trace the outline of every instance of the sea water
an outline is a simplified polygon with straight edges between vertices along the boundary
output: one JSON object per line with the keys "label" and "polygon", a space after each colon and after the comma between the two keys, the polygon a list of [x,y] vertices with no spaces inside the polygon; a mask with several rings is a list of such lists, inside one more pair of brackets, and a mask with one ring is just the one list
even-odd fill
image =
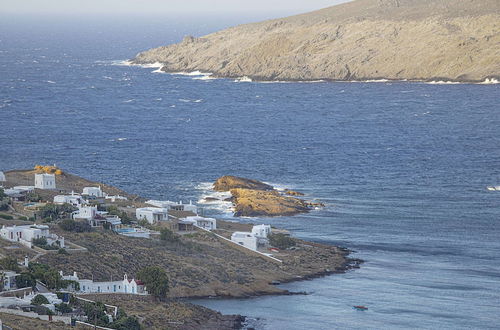
{"label": "sea water", "polygon": [[[266,297],[237,300],[203,300],[197,302],[225,313],[239,313],[249,317],[251,325],[261,329],[396,329],[407,328],[448,329],[497,328],[500,320],[500,192],[486,190],[487,186],[500,184],[500,85],[434,84],[381,81],[370,83],[262,83],[230,79],[210,79],[208,75],[174,75],[152,72],[158,69],[119,65],[142,50],[181,40],[185,34],[201,35],[238,22],[197,20],[159,20],[152,22],[99,21],[37,21],[26,19],[2,19],[0,33],[0,169],[30,168],[37,164],[52,164],[95,181],[102,181],[150,198],[197,201],[209,194],[209,184],[219,176],[231,173],[298,190],[326,204],[324,208],[296,217],[238,219],[245,222],[267,223],[287,229],[300,238],[347,247],[354,251],[352,256],[366,260],[360,270],[282,286],[292,291],[306,291],[309,295]],[[205,205],[205,213],[233,220],[227,204]],[[366,305],[369,309],[363,312],[353,310],[352,305]]]}

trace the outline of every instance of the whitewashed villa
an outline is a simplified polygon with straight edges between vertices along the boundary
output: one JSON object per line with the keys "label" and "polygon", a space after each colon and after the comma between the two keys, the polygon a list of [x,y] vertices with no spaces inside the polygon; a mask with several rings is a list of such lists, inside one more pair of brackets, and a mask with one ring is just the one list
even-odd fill
{"label": "whitewashed villa", "polygon": [[168,209],[166,208],[154,207],[146,207],[142,208],[137,208],[136,211],[136,218],[139,220],[144,220],[148,221],[148,223],[152,224],[163,221],[168,221]]}
{"label": "whitewashed villa", "polygon": [[107,223],[113,227],[117,226],[122,224],[121,219],[115,215],[111,215],[104,211],[98,211],[97,206],[85,205],[78,205],[78,210],[72,214],[72,218],[76,220],[80,219],[83,220],[87,220],[89,224],[93,227],[101,226],[105,223]]}
{"label": "whitewashed villa", "polygon": [[271,233],[271,225],[256,225],[252,227],[252,232],[234,232],[231,237],[231,241],[241,245],[252,250],[257,250],[259,246],[264,246],[268,244],[268,237]]}
{"label": "whitewashed villa", "polygon": [[33,239],[44,238],[47,240],[47,244],[51,245],[55,244],[62,248],[65,248],[64,238],[50,233],[48,225],[30,225],[18,226],[14,225],[9,227],[3,226],[0,230],[0,237],[6,240],[14,242],[18,242],[30,248],[34,245],[32,243]]}
{"label": "whitewashed villa", "polygon": [[71,195],[60,195],[54,196],[53,200],[54,204],[70,204],[76,207],[77,207],[84,204],[86,202],[85,201],[81,195],[76,194],[72,191]]}
{"label": "whitewashed villa", "polygon": [[100,186],[98,187],[84,187],[83,190],[82,195],[84,195],[99,198],[105,197],[105,193],[102,191]]}
{"label": "whitewashed villa", "polygon": [[192,223],[193,225],[207,230],[213,230],[217,229],[216,220],[217,219],[212,218],[208,218],[200,216],[189,216],[183,219],[183,221],[193,222]]}
{"label": "whitewashed villa", "polygon": [[182,201],[177,202],[169,201],[149,200],[145,203],[159,208],[165,208],[169,210],[182,211],[187,211],[192,212],[196,214],[198,213],[198,209],[196,205],[194,205],[190,200],[189,204],[185,204],[184,205]]}

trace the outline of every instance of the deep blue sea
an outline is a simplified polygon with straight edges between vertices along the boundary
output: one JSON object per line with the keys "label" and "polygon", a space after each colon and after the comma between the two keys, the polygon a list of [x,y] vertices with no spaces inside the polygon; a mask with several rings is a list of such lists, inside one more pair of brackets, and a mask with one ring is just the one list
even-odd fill
{"label": "deep blue sea", "polygon": [[[357,252],[352,255],[366,261],[359,270],[284,286],[294,291],[307,291],[309,295],[268,297],[240,300],[206,300],[199,302],[224,313],[238,313],[249,316],[256,329],[498,329],[500,320],[500,192],[486,190],[487,185],[500,185],[500,85],[433,85],[421,83],[240,83],[229,80],[196,80],[191,76],[151,73],[155,69],[115,65],[143,50],[181,40],[186,34],[201,35],[241,22],[239,18],[208,18],[200,16],[170,19],[68,19],[3,17],[0,21],[0,170],[32,167],[36,164],[56,164],[66,170],[93,180],[99,180],[148,197],[197,201],[206,191],[207,183],[224,174],[240,175],[296,189],[324,202],[328,206],[306,215],[268,219],[240,219],[284,227],[300,238],[344,246]],[[226,213],[210,207],[207,212],[226,218],[232,218]],[[370,307],[363,313],[351,308],[359,304]]]}

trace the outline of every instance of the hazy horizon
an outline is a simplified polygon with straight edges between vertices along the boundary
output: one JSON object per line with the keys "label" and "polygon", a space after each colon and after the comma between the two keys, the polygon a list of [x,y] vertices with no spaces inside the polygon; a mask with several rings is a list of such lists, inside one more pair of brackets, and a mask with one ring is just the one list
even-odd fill
{"label": "hazy horizon", "polygon": [[137,1],[131,0],[107,0],[103,1],[95,0],[82,1],[60,0],[47,0],[42,2],[34,0],[4,0],[0,10],[0,14],[55,15],[66,15],[70,16],[79,15],[152,15],[189,14],[234,14],[252,15],[269,13],[286,15],[311,11],[350,1],[348,0],[311,0],[306,2],[298,0],[276,0],[272,2],[261,0],[248,1],[238,0],[214,0],[210,1],[202,0],[173,0],[168,1],[154,0]]}

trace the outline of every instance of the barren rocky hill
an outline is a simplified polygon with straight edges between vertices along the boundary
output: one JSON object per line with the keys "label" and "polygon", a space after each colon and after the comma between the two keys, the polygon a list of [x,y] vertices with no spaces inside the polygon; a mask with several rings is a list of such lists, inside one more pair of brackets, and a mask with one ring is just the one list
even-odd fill
{"label": "barren rocky hill", "polygon": [[477,81],[500,77],[500,0],[357,0],[347,3],[301,15],[238,26],[197,38],[188,36],[180,43],[148,50],[137,55],[133,62],[139,64],[159,62],[164,65],[163,70],[169,72],[201,70],[223,77],[239,77],[246,76],[262,80],[346,80],[387,79]]}

